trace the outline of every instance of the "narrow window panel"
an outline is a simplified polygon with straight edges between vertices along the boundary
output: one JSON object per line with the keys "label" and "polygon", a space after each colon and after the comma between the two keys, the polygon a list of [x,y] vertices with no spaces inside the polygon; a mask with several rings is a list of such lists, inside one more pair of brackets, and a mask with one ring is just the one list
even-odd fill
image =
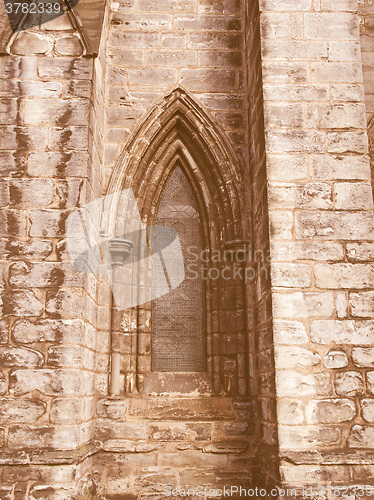
{"label": "narrow window panel", "polygon": [[[200,270],[198,278],[192,279],[192,275],[189,271],[189,267],[192,263],[197,270],[200,265],[200,260],[196,261],[195,255],[201,255],[202,247],[202,240],[198,205],[192,189],[182,170],[178,166],[171,176],[162,195],[156,219],[156,226],[169,226],[177,231],[183,251],[186,274],[186,278],[181,285],[167,294],[153,301],[152,324],[153,328],[152,351],[152,370],[159,372],[199,372],[204,371],[204,339],[203,326],[204,322],[203,307],[203,287]],[[188,251],[190,246],[195,256],[192,257]]]}

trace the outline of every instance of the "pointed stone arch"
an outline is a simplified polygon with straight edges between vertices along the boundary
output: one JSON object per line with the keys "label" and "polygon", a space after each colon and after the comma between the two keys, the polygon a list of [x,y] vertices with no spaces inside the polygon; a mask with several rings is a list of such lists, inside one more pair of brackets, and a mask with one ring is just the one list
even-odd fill
{"label": "pointed stone arch", "polygon": [[[128,141],[118,160],[109,184],[107,195],[108,204],[104,209],[102,233],[108,237],[124,237],[123,214],[128,212],[119,193],[129,189],[133,191],[143,223],[149,227],[155,224],[157,208],[166,185],[176,166],[181,169],[191,185],[198,202],[204,244],[210,255],[214,252],[232,256],[230,263],[220,261],[219,266],[235,266],[237,257],[243,250],[248,234],[242,192],[242,175],[239,162],[228,140],[211,117],[186,90],[178,87],[154,105],[140,123]],[[207,372],[208,385],[215,394],[245,395],[247,390],[247,352],[246,341],[244,283],[238,285],[233,278],[229,283],[221,277],[215,282],[206,283],[205,288]],[[127,393],[144,391],[144,383],[151,370],[150,349],[145,348],[151,341],[151,308],[148,303],[131,311],[114,311],[114,314],[126,316],[125,324],[132,325],[126,333],[131,337],[131,353],[126,354],[126,361],[122,362]],[[114,330],[114,345],[120,345],[122,332]],[[115,320],[114,324],[123,324],[124,320]],[[201,384],[206,392],[207,384]],[[237,312],[237,303],[241,309]]]}

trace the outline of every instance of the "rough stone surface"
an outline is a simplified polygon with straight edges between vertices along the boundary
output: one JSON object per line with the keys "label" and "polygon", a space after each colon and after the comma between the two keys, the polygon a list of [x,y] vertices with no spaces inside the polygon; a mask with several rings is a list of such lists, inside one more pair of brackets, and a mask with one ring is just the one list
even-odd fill
{"label": "rough stone surface", "polygon": [[[162,498],[164,485],[217,488],[235,484],[245,487],[353,485],[373,482],[372,450],[374,443],[374,317],[374,231],[372,182],[374,169],[374,3],[370,0],[117,0],[105,3],[81,0],[71,12],[31,28],[27,23],[11,37],[6,14],[0,16],[2,55],[0,59],[0,393],[0,499],[148,500]],[[72,269],[65,226],[68,216],[95,199],[132,188],[144,224],[153,227],[164,189],[176,165],[184,171],[195,197],[204,248],[227,253],[225,262],[205,262],[219,277],[206,280],[202,296],[204,373],[153,373],[155,307],[150,301],[126,311],[115,308],[106,274],[85,274]],[[128,236],[129,208],[115,198],[92,214],[92,232],[105,239]],[[134,244],[129,262],[143,290],[147,280],[146,263]],[[189,297],[180,295],[177,305],[170,294],[169,332],[178,333],[175,321]],[[176,191],[169,211],[190,225],[191,217],[181,202],[185,193]],[[188,333],[196,317],[184,317],[179,330]],[[237,272],[226,281],[222,271],[245,271],[246,280]],[[167,271],[169,253],[161,249]],[[83,242],[77,238],[76,249],[79,254]]]}

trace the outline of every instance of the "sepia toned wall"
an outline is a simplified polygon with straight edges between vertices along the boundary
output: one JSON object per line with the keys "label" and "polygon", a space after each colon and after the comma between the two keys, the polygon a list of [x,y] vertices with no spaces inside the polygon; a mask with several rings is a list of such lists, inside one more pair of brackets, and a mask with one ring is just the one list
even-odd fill
{"label": "sepia toned wall", "polygon": [[[371,3],[348,0],[161,0],[122,0],[108,4],[103,19],[92,21],[81,5],[82,29],[68,15],[13,35],[0,54],[1,289],[0,356],[0,496],[1,500],[88,498],[159,498],[164,487],[281,486],[301,489],[305,486],[374,484],[371,448],[374,443],[373,201],[366,125],[371,118]],[[109,397],[113,332],[126,336],[122,313],[113,308],[110,285],[103,276],[74,272],[67,248],[65,221],[74,210],[109,193],[116,182],[123,186],[131,170],[121,170],[127,153],[136,164],[148,151],[131,149],[140,125],[165,104],[174,90],[189,95],[195,104],[188,109],[197,137],[207,129],[226,138],[233,164],[217,165],[217,172],[238,173],[242,231],[253,253],[249,264],[261,270],[245,289],[245,308],[222,307],[221,347],[242,338],[229,328],[245,316],[245,347],[222,352],[222,379],[235,381],[244,355],[248,391],[245,396],[234,390],[208,397],[182,393],[174,397],[125,394],[126,367],[122,361],[121,395]],[[105,231],[99,210],[93,221],[94,232]],[[142,178],[134,176],[134,185],[142,192]],[[166,115],[152,124],[167,127]],[[211,151],[221,155],[223,150],[210,143]],[[85,35],[101,42],[89,46]],[[154,141],[150,131],[143,144]]]}

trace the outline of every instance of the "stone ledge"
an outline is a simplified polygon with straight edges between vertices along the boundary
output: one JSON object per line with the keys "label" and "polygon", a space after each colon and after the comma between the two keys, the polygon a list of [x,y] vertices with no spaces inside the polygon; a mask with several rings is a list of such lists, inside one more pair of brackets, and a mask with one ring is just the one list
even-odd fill
{"label": "stone ledge", "polygon": [[49,449],[27,450],[10,452],[0,452],[0,465],[43,465],[78,464],[87,458],[97,453],[101,448],[101,443],[95,442],[88,443],[75,450],[53,450]]}
{"label": "stone ledge", "polygon": [[134,417],[155,420],[195,420],[199,421],[210,420],[235,420],[236,416],[233,404],[231,398],[217,397],[187,397],[183,398],[163,397],[143,397],[128,397],[125,399],[107,399],[101,401],[101,405],[105,407],[105,411],[107,418],[124,419],[128,417]]}
{"label": "stone ledge", "polygon": [[358,451],[342,449],[334,452],[303,451],[299,452],[288,452],[281,455],[280,459],[284,464],[289,463],[296,465],[309,464],[332,465],[334,464],[339,465],[366,465],[364,464],[372,465],[374,460],[374,451]]}

